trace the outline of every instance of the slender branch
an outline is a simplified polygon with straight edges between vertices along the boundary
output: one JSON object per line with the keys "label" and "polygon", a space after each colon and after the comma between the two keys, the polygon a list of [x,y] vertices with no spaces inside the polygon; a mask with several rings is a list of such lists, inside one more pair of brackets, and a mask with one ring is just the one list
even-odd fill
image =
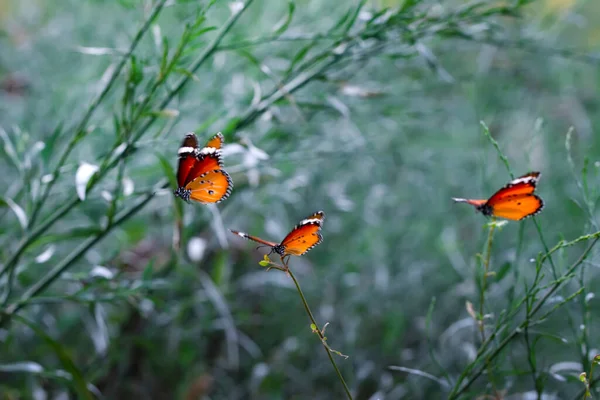
{"label": "slender branch", "polygon": [[491,253],[493,240],[493,236],[496,225],[494,217],[490,225],[486,246],[486,253],[483,262],[484,269],[482,277],[480,297],[480,313],[479,317],[480,319],[479,328],[483,343],[485,340],[485,335],[484,318],[485,312],[484,308],[485,302],[485,294],[487,287],[487,278],[489,273],[489,269],[491,257]]}
{"label": "slender branch", "polygon": [[85,129],[90,119],[100,104],[104,99],[116,81],[123,68],[133,53],[140,41],[164,6],[167,0],[160,0],[154,7],[150,15],[136,34],[129,48],[113,71],[108,81],[103,89],[92,102],[87,111],[73,130],[74,134],[71,140],[62,154],[54,170],[51,174],[52,179],[48,183],[39,199],[35,205],[30,220],[30,226],[33,226],[41,208],[45,202],[52,188],[58,177],[59,172],[77,143],[86,135]]}
{"label": "slender branch", "polygon": [[9,321],[12,316],[27,304],[29,300],[43,291],[55,281],[68,269],[85,254],[88,250],[99,242],[110,233],[112,229],[120,225],[134,215],[153,199],[156,191],[162,188],[168,187],[168,181],[163,181],[158,184],[154,190],[141,197],[134,205],[120,213],[111,224],[94,236],[85,241],[44,276],[27,290],[18,301],[7,307],[4,313],[0,318],[0,327]]}
{"label": "slender branch", "polygon": [[318,335],[321,341],[330,361],[332,365],[335,370],[338,377],[343,386],[348,399],[352,400],[352,396],[350,391],[331,353],[331,350],[327,344],[326,339],[322,331],[316,321],[312,313],[304,295],[299,284],[299,283],[289,267],[282,258],[282,262],[285,267],[285,272],[290,276],[294,283],[300,296],[305,309],[312,323],[316,327],[315,331]]}
{"label": "slender branch", "polygon": [[[492,360],[517,336],[522,333],[524,328],[533,324],[529,318],[535,315],[552,295],[561,287],[566,280],[562,279],[555,282],[552,286],[533,308],[529,314],[529,317],[524,321],[516,328],[503,340],[499,344],[485,360]],[[477,368],[477,370],[462,387],[460,386],[465,376],[463,375],[458,379],[448,399],[456,399],[470,387],[474,382],[485,370],[485,366]],[[581,255],[568,269],[563,276],[565,277],[571,274],[587,257],[600,238],[594,236],[594,239]],[[498,333],[494,332],[482,346],[480,351],[482,354]],[[473,362],[473,366],[478,363],[479,357]],[[469,371],[472,369],[468,367]]]}
{"label": "slender branch", "polygon": [[[49,218],[45,223],[41,225],[20,242],[18,247],[0,271],[0,277],[15,266],[20,257],[30,244],[51,227],[54,223],[65,215],[81,202],[79,198],[74,198],[62,207]],[[91,178],[88,184],[88,191],[92,189],[120,160],[129,156],[134,152],[135,148],[132,143],[139,139],[143,133],[147,131],[150,126],[157,118],[154,114],[140,129],[132,142],[110,163]],[[224,36],[231,28],[243,12],[253,0],[248,0],[244,8],[229,18],[213,40],[196,60],[192,63],[191,70],[193,72],[197,70],[202,64],[214,51]],[[186,76],[180,80],[174,89],[170,91],[166,98],[160,105],[160,109],[165,108],[174,97],[184,86],[189,81],[190,77]]]}

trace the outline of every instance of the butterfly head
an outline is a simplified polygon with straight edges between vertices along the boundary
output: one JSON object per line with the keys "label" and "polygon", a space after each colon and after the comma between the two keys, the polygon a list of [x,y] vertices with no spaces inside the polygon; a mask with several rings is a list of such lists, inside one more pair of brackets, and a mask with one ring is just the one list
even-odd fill
{"label": "butterfly head", "polygon": [[481,212],[482,214],[486,216],[490,216],[493,214],[493,210],[491,206],[486,203],[476,206],[477,211]]}
{"label": "butterfly head", "polygon": [[285,253],[285,246],[284,246],[281,244],[277,244],[271,248],[271,252],[277,253],[279,255],[283,257]]}
{"label": "butterfly head", "polygon": [[174,192],[175,195],[183,199],[184,201],[189,202],[190,197],[191,193],[191,190],[188,190],[183,187],[178,187]]}

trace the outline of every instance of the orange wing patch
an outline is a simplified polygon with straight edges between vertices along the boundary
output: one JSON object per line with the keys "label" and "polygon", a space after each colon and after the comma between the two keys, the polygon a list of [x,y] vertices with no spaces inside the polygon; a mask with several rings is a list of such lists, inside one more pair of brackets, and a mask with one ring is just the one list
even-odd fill
{"label": "orange wing patch", "polygon": [[284,239],[281,244],[284,248],[285,254],[289,254],[297,256],[305,254],[307,252],[317,245],[321,243],[323,239],[320,233],[321,228],[324,217],[324,212],[319,211],[301,221]]}
{"label": "orange wing patch", "polygon": [[529,216],[535,215],[543,209],[544,204],[542,199],[534,194],[535,189],[541,175],[539,172],[530,172],[510,182],[491,196],[488,200],[453,198],[454,202],[462,202],[473,205],[480,212],[487,216],[493,216],[513,220],[520,220]]}
{"label": "orange wing patch", "polygon": [[224,142],[224,138],[221,132],[219,132],[211,138],[206,144],[205,147],[211,147],[217,149],[221,149],[223,142]]}
{"label": "orange wing patch", "polygon": [[535,195],[531,194],[532,195],[516,195],[503,199],[492,206],[492,215],[511,220],[520,220],[537,213],[543,208],[543,203],[542,199]]}
{"label": "orange wing patch", "polygon": [[313,224],[309,224],[300,227],[291,232],[282,243],[285,248],[284,253],[299,256],[304,254],[317,245],[321,243],[323,239],[320,233],[320,226]]}
{"label": "orange wing patch", "polygon": [[203,203],[218,203],[226,199],[231,194],[232,182],[230,176],[224,170],[217,169],[203,173],[185,187],[185,189],[190,191],[190,199]]}

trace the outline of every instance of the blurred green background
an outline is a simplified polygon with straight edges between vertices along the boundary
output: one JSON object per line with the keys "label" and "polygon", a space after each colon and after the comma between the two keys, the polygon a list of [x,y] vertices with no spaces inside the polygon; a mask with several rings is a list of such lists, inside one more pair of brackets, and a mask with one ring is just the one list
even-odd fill
{"label": "blurred green background", "polygon": [[[334,357],[355,399],[433,399],[442,398],[571,399],[584,397],[579,374],[590,369],[598,348],[598,260],[595,250],[571,272],[567,267],[581,256],[587,240],[557,251],[536,270],[536,259],[558,243],[598,231],[600,138],[595,129],[600,117],[600,4],[597,0],[469,1],[253,1],[245,10],[242,2],[204,1],[0,0],[0,248],[2,307],[0,334],[0,399],[128,398],[187,399],[343,399],[344,391],[310,323],[290,277],[257,265],[265,251],[227,232],[230,228],[278,241],[300,220],[316,210],[325,210],[324,243],[290,263],[319,324],[327,324],[327,343],[350,358]],[[172,195],[177,150],[185,132],[195,131],[202,143],[219,130],[226,134],[225,167],[235,181],[232,197],[216,206],[184,203]],[[479,121],[485,122],[517,176],[536,169],[543,173],[537,190],[547,205],[537,218],[503,225],[494,232],[488,276],[482,288],[481,253],[487,252],[488,221],[466,204],[453,205],[451,197],[486,198],[512,178]],[[540,315],[552,312],[523,331],[518,325],[531,319],[528,301],[539,301],[563,273],[561,285],[540,308]],[[77,195],[76,173],[98,166],[84,199]],[[477,320],[483,321],[489,348],[478,355],[482,340]],[[463,374],[474,381],[458,393],[454,389]],[[479,312],[483,292],[485,317],[468,313],[467,301]],[[467,366],[476,359],[483,368],[477,377]],[[139,33],[141,38],[131,57],[127,52]],[[208,49],[195,71],[189,68]],[[111,90],[94,103],[109,82]],[[157,15],[146,27],[144,23],[154,10]],[[169,57],[178,57],[172,68],[167,68]]]}

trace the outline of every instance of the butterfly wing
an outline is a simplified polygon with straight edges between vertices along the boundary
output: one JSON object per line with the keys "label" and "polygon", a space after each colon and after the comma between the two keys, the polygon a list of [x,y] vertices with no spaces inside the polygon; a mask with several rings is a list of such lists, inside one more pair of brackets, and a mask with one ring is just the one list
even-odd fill
{"label": "butterfly wing", "polygon": [[496,202],[499,202],[508,197],[531,194],[533,193],[541,176],[540,172],[531,172],[511,181],[501,189],[491,196],[487,202],[488,205],[493,207]]}
{"label": "butterfly wing", "polygon": [[[189,198],[202,203],[218,203],[224,200],[230,195],[233,184],[231,179],[228,173],[221,169],[214,169],[203,173],[185,186],[185,190],[189,192]],[[213,159],[211,163],[215,162]]]}
{"label": "butterfly wing", "polygon": [[262,239],[255,236],[250,235],[246,233],[233,230],[231,230],[231,232],[243,238],[254,241],[261,244],[271,247],[274,247],[278,245],[278,243],[272,242],[267,241]]}
{"label": "butterfly wing", "polygon": [[323,238],[320,232],[322,224],[324,220],[324,212],[319,211],[304,219],[285,237],[281,243],[285,250],[283,251],[287,254],[299,256],[304,254],[322,242]]}
{"label": "butterfly wing", "polygon": [[513,220],[520,220],[536,214],[542,210],[544,205],[543,200],[535,194],[518,194],[516,195],[508,196],[496,201],[491,207],[491,214],[498,217]]}
{"label": "butterfly wing", "polygon": [[178,187],[183,187],[189,182],[188,177],[190,173],[197,161],[196,154],[198,143],[195,133],[188,133],[184,139],[178,151],[179,160],[177,178]]}
{"label": "butterfly wing", "polygon": [[216,134],[206,143],[205,148],[210,148],[221,149],[224,141],[224,138],[221,132],[219,132]]}

